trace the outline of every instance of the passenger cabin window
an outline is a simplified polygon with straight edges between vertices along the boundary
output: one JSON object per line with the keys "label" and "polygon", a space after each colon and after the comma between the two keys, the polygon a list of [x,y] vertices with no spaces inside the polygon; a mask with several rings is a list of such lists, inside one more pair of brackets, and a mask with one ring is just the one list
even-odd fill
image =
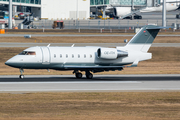
{"label": "passenger cabin window", "polygon": [[36,55],[36,52],[30,51],[24,51],[20,53],[18,54],[20,55]]}
{"label": "passenger cabin window", "polygon": [[74,58],[74,54],[72,54],[72,58]]}
{"label": "passenger cabin window", "polygon": [[54,58],[56,58],[56,54],[54,54]]}
{"label": "passenger cabin window", "polygon": [[66,54],[66,58],[68,58],[68,54]]}
{"label": "passenger cabin window", "polygon": [[90,58],[92,58],[92,55],[90,55]]}
{"label": "passenger cabin window", "polygon": [[86,55],[84,53],[84,58],[86,58]]}
{"label": "passenger cabin window", "polygon": [[60,54],[60,58],[62,58],[62,54]]}
{"label": "passenger cabin window", "polygon": [[78,58],[80,58],[80,55],[78,53]]}

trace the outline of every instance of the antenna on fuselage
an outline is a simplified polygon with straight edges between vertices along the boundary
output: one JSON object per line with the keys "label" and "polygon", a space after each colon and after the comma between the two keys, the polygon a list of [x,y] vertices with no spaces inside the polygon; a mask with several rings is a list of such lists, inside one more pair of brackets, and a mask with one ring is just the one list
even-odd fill
{"label": "antenna on fuselage", "polygon": [[46,46],[49,47],[51,45],[49,44]]}
{"label": "antenna on fuselage", "polygon": [[70,47],[74,47],[75,44],[74,44]]}

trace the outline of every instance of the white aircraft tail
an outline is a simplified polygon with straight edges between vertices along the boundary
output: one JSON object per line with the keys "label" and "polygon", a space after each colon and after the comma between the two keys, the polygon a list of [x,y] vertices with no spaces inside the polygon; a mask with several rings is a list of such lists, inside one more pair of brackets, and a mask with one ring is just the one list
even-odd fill
{"label": "white aircraft tail", "polygon": [[134,37],[129,41],[125,47],[126,48],[138,51],[147,52],[151,46],[160,29],[164,28],[162,27],[160,27],[152,25],[149,25],[142,27]]}

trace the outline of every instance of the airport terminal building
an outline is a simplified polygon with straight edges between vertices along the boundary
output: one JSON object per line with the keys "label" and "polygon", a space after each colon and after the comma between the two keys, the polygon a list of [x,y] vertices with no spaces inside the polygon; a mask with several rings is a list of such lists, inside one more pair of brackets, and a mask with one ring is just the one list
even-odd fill
{"label": "airport terminal building", "polygon": [[[68,20],[77,19],[88,19],[92,13],[97,13],[97,9],[102,9],[102,6],[108,7],[106,6],[117,7],[135,7],[139,7],[139,8],[147,6],[151,7],[156,6],[159,4],[160,4],[160,0],[12,0],[13,4],[13,11],[14,13],[21,12],[27,12],[34,13],[35,18],[36,16],[43,19],[56,20],[65,20],[70,19]],[[4,7],[8,8],[9,0],[0,0],[0,9]]]}
{"label": "airport terminal building", "polygon": [[[13,4],[13,11],[16,12],[29,12],[34,13],[34,15],[40,18],[45,19],[53,20],[70,19],[85,19],[89,18],[90,14],[90,1],[88,0],[12,0]],[[9,0],[0,0],[0,4],[1,4],[0,8],[8,8],[9,2]],[[8,12],[8,9],[7,10]]]}

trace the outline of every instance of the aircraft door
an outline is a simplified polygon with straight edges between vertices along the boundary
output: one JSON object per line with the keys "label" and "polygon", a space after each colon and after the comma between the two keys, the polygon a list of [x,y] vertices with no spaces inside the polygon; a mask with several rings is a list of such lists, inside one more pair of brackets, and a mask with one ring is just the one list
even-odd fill
{"label": "aircraft door", "polygon": [[50,62],[50,54],[49,47],[41,47],[42,53],[42,63],[47,64],[51,63]]}

